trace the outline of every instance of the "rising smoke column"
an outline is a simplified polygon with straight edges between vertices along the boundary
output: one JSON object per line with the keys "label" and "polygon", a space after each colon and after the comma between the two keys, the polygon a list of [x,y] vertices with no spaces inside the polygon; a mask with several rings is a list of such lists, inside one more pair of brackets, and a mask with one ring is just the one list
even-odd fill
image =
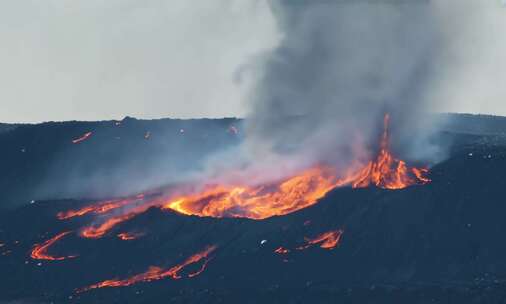
{"label": "rising smoke column", "polygon": [[251,114],[247,121],[248,141],[248,150],[267,159],[281,155],[284,159],[288,155],[295,157],[302,164],[326,161],[345,167],[353,161],[367,161],[377,152],[383,117],[387,111],[392,116],[392,147],[403,156],[418,160],[432,160],[436,151],[427,142],[432,129],[425,128],[424,114],[433,107],[425,95],[429,88],[434,60],[440,47],[440,23],[433,11],[434,7],[427,1],[377,1],[314,1],[280,0],[270,2],[283,38],[278,46],[262,58],[260,65],[260,76],[251,96]]}

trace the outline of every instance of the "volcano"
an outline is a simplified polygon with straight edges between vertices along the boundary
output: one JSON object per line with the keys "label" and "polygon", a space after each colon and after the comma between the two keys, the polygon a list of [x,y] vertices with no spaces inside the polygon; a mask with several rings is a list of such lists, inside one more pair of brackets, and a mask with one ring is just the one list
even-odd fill
{"label": "volcano", "polygon": [[[358,164],[345,173],[324,164],[312,167],[279,181],[255,186],[214,184],[196,185],[179,184],[111,199],[53,200],[36,201],[4,210],[0,214],[0,263],[2,274],[0,301],[89,303],[209,302],[214,303],[258,302],[377,303],[407,302],[412,303],[502,303],[506,296],[506,265],[503,261],[506,249],[500,238],[506,227],[503,220],[505,188],[502,169],[506,164],[506,140],[499,129],[471,134],[457,130],[460,125],[469,126],[463,117],[448,130],[442,132],[442,137],[453,145],[448,159],[427,169],[414,167],[396,157],[389,148],[389,119],[386,115],[377,156],[368,162]],[[121,124],[124,133],[102,137],[106,129],[118,130],[116,125],[88,125],[77,132],[74,125],[59,125],[61,137],[51,147],[63,146],[92,153],[114,143],[111,153],[136,153],[138,150],[119,149],[112,137],[130,138],[136,133],[140,145],[156,145],[157,127],[147,122],[126,121]],[[9,150],[1,160],[16,170],[5,172],[9,176],[14,176],[23,163],[37,156],[31,152],[42,148],[25,144],[37,132],[47,132],[48,125],[17,126],[0,135],[0,142],[22,154],[18,161]],[[167,120],[176,138],[185,137],[190,141],[192,132],[227,138],[227,144],[236,141],[237,132],[229,132],[231,122],[213,121],[214,128],[193,125],[179,125]],[[88,132],[94,134],[77,143],[71,141]],[[144,136],[147,125],[151,131],[149,141]],[[20,145],[29,152],[20,152]],[[18,197],[10,192],[10,199]]]}

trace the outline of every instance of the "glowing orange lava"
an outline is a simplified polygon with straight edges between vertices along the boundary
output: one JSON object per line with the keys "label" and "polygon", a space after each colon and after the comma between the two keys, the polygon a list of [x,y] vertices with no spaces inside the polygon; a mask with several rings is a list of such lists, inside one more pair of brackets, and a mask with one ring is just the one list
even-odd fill
{"label": "glowing orange lava", "polygon": [[106,234],[110,230],[117,225],[134,217],[145,210],[137,212],[130,212],[123,215],[113,217],[106,220],[102,223],[98,225],[94,225],[83,228],[80,234],[82,237],[89,238],[100,238]]}
{"label": "glowing orange lava", "polygon": [[205,269],[209,261],[209,257],[212,252],[216,250],[217,246],[210,246],[204,250],[191,256],[182,263],[165,270],[159,267],[150,267],[146,272],[132,276],[132,277],[122,280],[118,279],[107,280],[78,290],[78,292],[83,292],[98,288],[113,287],[123,287],[132,285],[141,282],[149,282],[166,278],[171,278],[175,280],[183,278],[183,276],[180,272],[186,267],[190,265],[202,262],[201,268],[195,272],[187,274],[186,277],[191,278],[201,274]]}
{"label": "glowing orange lava", "polygon": [[77,144],[88,139],[93,133],[94,132],[88,132],[86,133],[80,137],[73,140],[72,141],[73,144]]}
{"label": "glowing orange lava", "polygon": [[88,214],[88,213],[101,214],[109,212],[111,210],[119,208],[135,202],[138,199],[125,199],[121,200],[114,200],[102,202],[95,204],[89,205],[77,210],[70,210],[58,213],[57,216],[58,219],[63,220],[69,219],[74,217],[81,216]]}
{"label": "glowing orange lava", "polygon": [[255,219],[262,219],[277,215],[285,215],[312,205],[340,183],[334,174],[331,168],[322,166],[309,169],[296,176],[287,179],[279,183],[255,187],[239,186],[209,186],[202,192],[173,199],[164,205],[163,209],[172,209],[183,214],[216,217],[245,217]]}
{"label": "glowing orange lava", "polygon": [[331,231],[321,234],[314,238],[305,238],[306,242],[306,244],[297,248],[299,250],[303,250],[308,248],[314,245],[319,245],[319,247],[324,249],[331,250],[335,248],[339,243],[341,239],[343,232],[343,230],[337,230],[335,231]]}
{"label": "glowing orange lava", "polygon": [[[374,186],[385,189],[401,189],[414,185],[421,185],[431,182],[427,175],[429,169],[410,167],[405,162],[394,157],[389,148],[389,115],[385,115],[384,122],[384,129],[380,144],[380,149],[376,158],[363,165],[356,165],[344,174],[338,174],[335,168],[323,165],[312,167],[286,179],[268,184],[254,186],[240,185],[207,185],[200,191],[185,191],[181,189],[163,194],[121,215],[108,218],[100,224],[84,228],[81,233],[82,237],[93,238],[101,237],[111,229],[121,222],[128,220],[152,206],[157,206],[163,209],[171,209],[185,215],[190,215],[216,217],[242,217],[254,219],[264,219],[269,217],[285,215],[308,207],[314,204],[334,188],[344,186],[359,188]],[[103,213],[130,203],[131,199],[125,201],[116,201],[88,206],[76,211],[62,212],[57,216],[61,219],[78,216],[88,213]]]}
{"label": "glowing orange lava", "polygon": [[57,235],[41,244],[36,244],[31,252],[31,257],[32,259],[41,260],[49,260],[56,261],[68,259],[77,257],[75,256],[55,257],[48,254],[47,252],[49,248],[50,247],[65,236],[71,233],[69,230],[68,232],[64,232]]}
{"label": "glowing orange lava", "polygon": [[353,188],[361,188],[368,187],[371,185],[386,189],[402,189],[417,184],[425,184],[431,181],[424,175],[428,173],[428,169],[424,168],[409,168],[405,162],[394,157],[389,150],[389,115],[387,114],[384,119],[384,130],[380,147],[380,151],[376,159],[370,162],[357,174],[352,183]]}

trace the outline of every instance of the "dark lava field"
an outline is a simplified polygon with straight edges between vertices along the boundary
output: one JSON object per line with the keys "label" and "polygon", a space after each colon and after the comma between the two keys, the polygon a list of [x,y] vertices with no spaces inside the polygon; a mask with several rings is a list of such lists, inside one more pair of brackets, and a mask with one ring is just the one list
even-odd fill
{"label": "dark lava field", "polygon": [[[258,220],[239,218],[217,218],[190,216],[154,207],[116,226],[101,238],[83,239],[76,232],[93,219],[91,214],[65,220],[56,219],[58,212],[79,208],[98,200],[125,195],[121,189],[130,189],[133,194],[143,190],[143,183],[132,184],[132,180],[148,180],[152,177],[169,180],[175,172],[198,169],[207,155],[235,145],[242,139],[241,120],[140,120],[128,118],[121,121],[48,123],[33,125],[0,125],[0,303],[382,303],[506,303],[506,118],[485,116],[445,114],[450,122],[439,132],[449,148],[449,156],[429,169],[430,183],[393,191],[374,187],[355,189],[348,187],[336,188],[314,205],[287,215]],[[30,257],[35,244],[41,244],[63,231],[70,232],[46,251],[52,256],[65,258],[60,260],[40,260]],[[160,276],[125,286],[82,289],[107,280],[123,281],[150,271]],[[336,247],[326,248],[320,243],[308,246],[308,240],[328,231],[342,231]],[[211,246],[213,251],[203,259],[174,268]],[[141,237],[128,240],[119,239],[118,234],[127,231],[141,232]],[[90,137],[77,144],[71,142],[90,131]]]}

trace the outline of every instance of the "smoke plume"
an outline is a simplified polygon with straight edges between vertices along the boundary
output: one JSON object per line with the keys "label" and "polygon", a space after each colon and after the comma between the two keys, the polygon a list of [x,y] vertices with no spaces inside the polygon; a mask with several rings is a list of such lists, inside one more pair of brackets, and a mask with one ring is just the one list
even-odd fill
{"label": "smoke plume", "polygon": [[439,150],[430,143],[432,128],[428,128],[427,113],[434,111],[433,104],[426,93],[430,88],[435,61],[441,48],[441,23],[434,11],[434,6],[425,1],[312,1],[272,0],[272,8],[283,36],[279,46],[264,56],[259,64],[260,68],[258,83],[251,95],[251,113],[247,121],[248,129],[248,150],[268,158],[274,155],[304,155],[303,162],[313,162],[324,161],[344,165],[357,158],[368,158],[376,150],[384,115],[390,112],[393,144],[396,151],[413,160],[432,161]]}

